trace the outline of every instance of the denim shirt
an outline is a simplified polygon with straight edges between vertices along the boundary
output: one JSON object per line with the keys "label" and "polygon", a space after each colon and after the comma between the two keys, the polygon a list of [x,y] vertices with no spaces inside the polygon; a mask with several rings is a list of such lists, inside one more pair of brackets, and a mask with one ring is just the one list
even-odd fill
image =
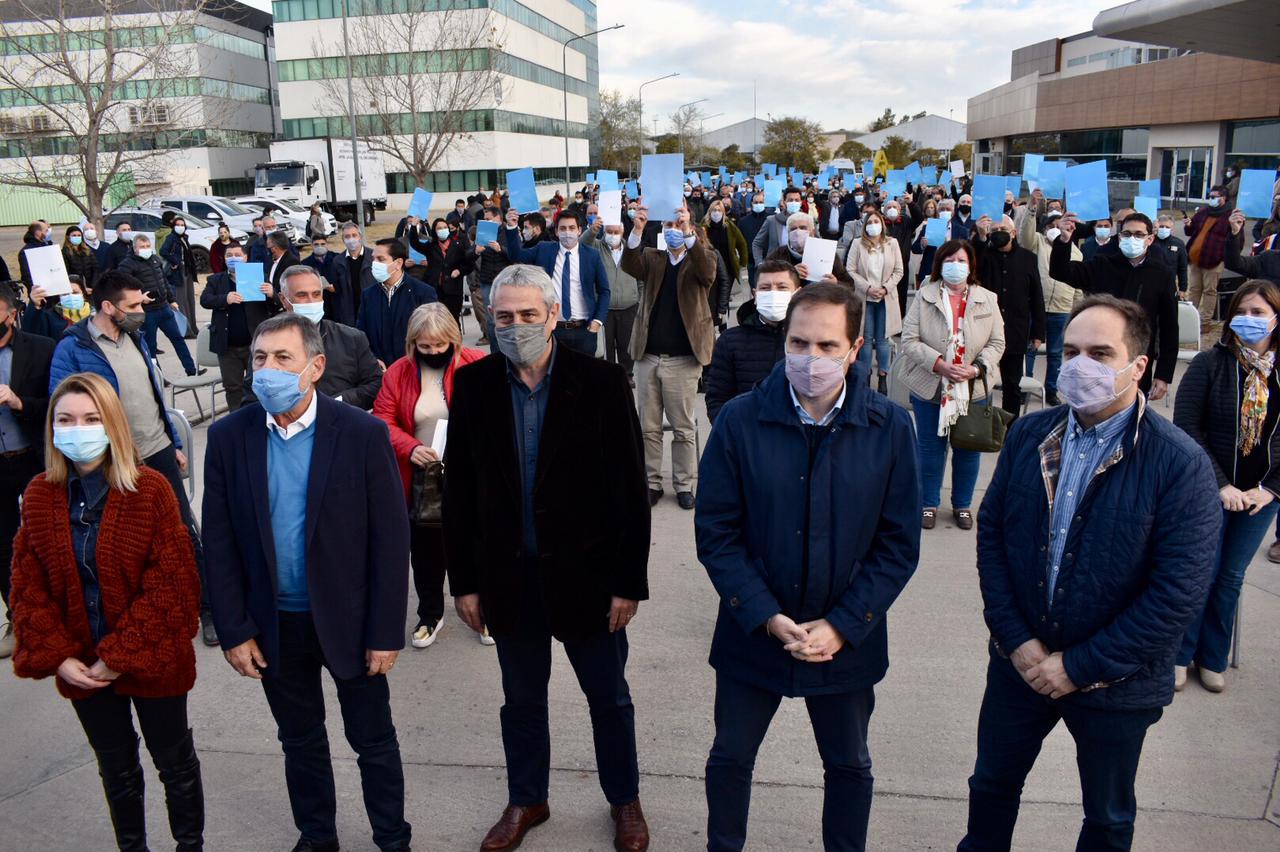
{"label": "denim shirt", "polygon": [[529,389],[516,374],[508,360],[507,369],[510,384],[517,454],[521,473],[523,517],[523,544],[526,560],[537,555],[537,540],[533,508],[533,495],[536,477],[540,439],[548,401],[551,378],[556,356],[554,347],[547,374],[536,388]]}
{"label": "denim shirt", "polygon": [[109,487],[100,469],[96,469],[82,477],[73,470],[68,475],[68,505],[71,524],[72,542],[82,586],[85,607],[94,644],[98,643],[107,632],[102,606],[96,559],[96,549],[101,519],[109,491]]}

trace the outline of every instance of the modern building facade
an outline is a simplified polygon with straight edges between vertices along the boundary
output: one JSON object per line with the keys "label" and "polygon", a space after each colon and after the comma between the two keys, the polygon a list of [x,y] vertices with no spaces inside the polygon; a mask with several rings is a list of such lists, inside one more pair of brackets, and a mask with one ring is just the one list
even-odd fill
{"label": "modern building facade", "polygon": [[[382,57],[382,66],[368,56],[352,64],[357,73],[377,73],[376,67],[402,68],[409,61],[431,73],[466,73],[471,69],[493,68],[500,72],[501,84],[466,114],[467,137],[450,146],[435,164],[425,189],[435,192],[460,193],[503,186],[506,171],[532,166],[539,181],[563,180],[565,171],[565,90],[568,100],[569,167],[573,181],[582,180],[591,161],[592,123],[599,110],[599,70],[596,37],[576,38],[597,28],[596,5],[590,0],[450,0],[445,13],[440,0],[346,0],[350,28],[386,28],[388,49],[398,54]],[[334,98],[334,86],[323,81],[345,77],[342,31],[343,0],[276,0],[273,7],[284,139],[299,139],[350,134],[345,98]],[[420,50],[404,53],[406,16],[461,14],[485,17],[492,37],[468,51],[464,64]],[[415,184],[402,161],[385,156],[389,194],[412,193]],[[358,129],[364,114],[386,114],[392,108],[386,103],[356,104]],[[463,67],[462,72],[433,69]],[[567,77],[562,72],[562,61],[567,61]]]}
{"label": "modern building facade", "polygon": [[722,150],[736,144],[739,151],[754,157],[764,144],[765,130],[768,123],[765,119],[751,118],[712,130],[708,130],[701,135],[701,143],[704,147]]}
{"label": "modern building facade", "polygon": [[1250,168],[1275,168],[1280,162],[1280,64],[1211,53],[1189,53],[1186,46],[1141,43],[1108,38],[1090,32],[1022,47],[1012,53],[1010,82],[968,99],[968,137],[975,144],[973,169],[979,173],[1021,174],[1023,157],[1027,152],[1079,163],[1106,157],[1113,178],[1161,179],[1161,197],[1193,203],[1204,198],[1230,163]]}
{"label": "modern building facade", "polygon": [[67,10],[84,16],[65,18],[63,23],[22,20],[21,8],[9,3],[0,4],[0,61],[22,86],[0,84],[0,173],[22,173],[29,155],[36,169],[51,174],[72,171],[78,139],[70,129],[77,115],[86,115],[82,94],[45,68],[48,54],[59,54],[59,34],[68,35],[68,57],[87,66],[100,65],[109,45],[134,45],[141,53],[164,49],[163,68],[146,68],[119,91],[107,120],[121,130],[105,141],[105,146],[120,145],[124,150],[158,152],[121,175],[121,180],[133,183],[139,195],[159,193],[235,193],[252,189],[251,170],[280,126],[271,73],[271,15],[230,0],[211,5],[198,14],[160,16],[155,4],[116,2],[107,34],[101,3],[67,3]]}

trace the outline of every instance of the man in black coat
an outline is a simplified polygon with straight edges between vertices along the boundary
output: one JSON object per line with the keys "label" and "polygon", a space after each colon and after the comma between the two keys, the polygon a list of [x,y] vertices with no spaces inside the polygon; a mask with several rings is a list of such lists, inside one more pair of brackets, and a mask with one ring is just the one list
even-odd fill
{"label": "man in black coat", "polygon": [[[529,829],[547,820],[550,749],[547,702],[551,638],[561,640],[590,706],[600,781],[617,826],[615,849],[640,850],[648,846],[648,829],[639,803],[634,711],[624,673],[628,646],[625,628],[648,593],[647,571],[650,525],[640,428],[628,379],[619,366],[581,354],[552,339],[559,313],[559,293],[542,268],[516,263],[497,275],[491,294],[497,346],[501,352],[456,372],[450,408],[443,514],[450,586],[460,618],[477,633],[487,625],[497,645],[505,699],[500,718],[507,765],[509,805],[484,840],[483,850],[513,849]],[[476,536],[476,518],[507,518]],[[606,475],[585,477],[582,471],[603,471]]]}
{"label": "man in black coat", "polygon": [[245,260],[245,249],[233,242],[226,249],[228,271],[210,275],[200,298],[201,306],[212,311],[210,330],[210,350],[218,356],[221,375],[229,411],[234,411],[241,407],[252,378],[252,360],[250,346],[254,333],[261,322],[280,311],[278,292],[270,282],[264,282],[258,289],[266,297],[265,301],[247,301],[237,290],[235,281],[236,267]]}
{"label": "man in black coat", "polygon": [[1280,250],[1266,250],[1251,256],[1242,256],[1244,238],[1243,231],[1246,218],[1242,210],[1234,210],[1229,220],[1231,235],[1227,241],[1224,260],[1226,269],[1249,278],[1261,278],[1280,284]]}
{"label": "man in black coat", "polygon": [[269,259],[264,267],[264,278],[275,286],[277,292],[279,292],[284,271],[294,265],[300,264],[300,259],[290,243],[286,234],[282,231],[276,230],[267,235],[267,248],[269,255]]}
{"label": "man in black coat", "polygon": [[1077,224],[1076,215],[1069,213],[1060,218],[1059,226],[1061,233],[1051,249],[1049,271],[1051,277],[1087,293],[1101,293],[1137,302],[1144,310],[1152,327],[1151,341],[1147,354],[1156,364],[1154,371],[1144,369],[1139,388],[1154,401],[1162,399],[1167,393],[1176,368],[1178,347],[1177,296],[1173,277],[1165,264],[1153,260],[1149,248],[1155,237],[1151,221],[1146,215],[1134,212],[1124,217],[1120,223],[1121,255],[1096,257],[1088,261],[1070,260],[1071,243]]}
{"label": "man in black coat", "polygon": [[0,659],[10,656],[14,648],[7,604],[10,594],[12,542],[19,525],[19,499],[31,479],[43,470],[44,424],[48,405],[50,367],[56,342],[41,335],[23,333],[16,325],[20,303],[12,287],[8,284],[0,286],[0,590],[6,604],[4,623],[0,628]]}
{"label": "man in black coat", "polygon": [[334,287],[335,298],[326,307],[326,317],[333,321],[354,327],[363,291],[377,283],[372,275],[373,250],[364,244],[359,226],[351,221],[343,225],[341,232],[345,251],[332,263],[332,283]]}
{"label": "man in black coat", "polygon": [[769,374],[784,354],[784,324],[789,298],[803,286],[799,276],[792,264],[777,260],[766,260],[759,269],[754,299],[743,303],[738,310],[738,324],[724,332],[716,342],[711,361],[705,374],[705,392],[708,417],[713,425],[720,409],[731,399],[748,391]]}
{"label": "man in black coat", "polygon": [[996,294],[1003,321],[1006,345],[1000,364],[1003,409],[1016,417],[1022,406],[1021,380],[1025,369],[1025,357],[1029,347],[1034,350],[1046,339],[1045,309],[1037,255],[1017,244],[1015,224],[1009,216],[1003,216],[997,225],[985,215],[976,221],[972,240],[979,263],[978,276],[982,286]]}

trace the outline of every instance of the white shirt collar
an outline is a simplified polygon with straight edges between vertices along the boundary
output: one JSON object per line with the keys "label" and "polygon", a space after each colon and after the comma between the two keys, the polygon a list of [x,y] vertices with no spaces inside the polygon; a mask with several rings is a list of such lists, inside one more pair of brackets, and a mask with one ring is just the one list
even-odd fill
{"label": "white shirt collar", "polygon": [[295,421],[284,427],[279,426],[270,413],[266,413],[266,424],[269,430],[274,432],[282,439],[286,441],[306,430],[315,422],[317,412],[319,392],[313,388],[312,399],[305,412]]}

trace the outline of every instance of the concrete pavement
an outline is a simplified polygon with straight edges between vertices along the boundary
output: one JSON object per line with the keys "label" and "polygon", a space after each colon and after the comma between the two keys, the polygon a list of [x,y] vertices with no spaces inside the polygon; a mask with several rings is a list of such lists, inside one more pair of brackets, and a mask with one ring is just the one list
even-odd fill
{"label": "concrete pavement", "polygon": [[[974,559],[974,534],[956,530],[944,511],[938,529],[924,534],[921,567],[889,614],[892,669],[879,688],[870,736],[876,782],[869,847],[878,850],[952,849],[965,830],[967,779],[974,760],[976,721],[987,659]],[[1228,692],[1212,696],[1192,681],[1149,735],[1138,780],[1139,811],[1136,850],[1272,850],[1280,847],[1277,759],[1280,741],[1280,568],[1259,557],[1251,567],[1244,592],[1243,667],[1228,674]],[[713,672],[705,662],[718,602],[693,548],[693,513],[680,510],[669,492],[655,510],[650,570],[652,597],[632,626],[629,677],[636,706],[643,800],[657,850],[691,850],[705,847],[703,767],[712,737]],[[505,803],[505,773],[498,721],[501,692],[494,649],[482,647],[450,611],[440,641],[425,652],[407,649],[391,677],[394,710],[405,764],[409,816],[418,850],[474,849]],[[93,759],[69,703],[57,696],[52,683],[0,677],[0,850],[107,850],[113,839]],[[274,726],[259,686],[234,674],[216,650],[197,646],[198,679],[188,705],[203,763],[210,852],[288,850],[295,840]],[[607,808],[596,781],[588,711],[563,654],[557,648],[551,686],[552,820],[529,835],[529,850],[606,850],[613,842]],[[821,849],[822,771],[803,704],[789,700],[780,710],[758,758],[749,843],[751,849]],[[1073,849],[1081,815],[1073,742],[1060,726],[1050,737],[1027,784],[1015,848],[1048,852]],[[353,753],[343,740],[336,698],[326,685],[339,799],[339,828],[345,850],[372,850]],[[160,785],[147,768],[151,847],[166,848],[168,837]],[[980,481],[979,500],[995,459],[987,458]],[[197,428],[196,456],[201,458],[205,428]]]}

